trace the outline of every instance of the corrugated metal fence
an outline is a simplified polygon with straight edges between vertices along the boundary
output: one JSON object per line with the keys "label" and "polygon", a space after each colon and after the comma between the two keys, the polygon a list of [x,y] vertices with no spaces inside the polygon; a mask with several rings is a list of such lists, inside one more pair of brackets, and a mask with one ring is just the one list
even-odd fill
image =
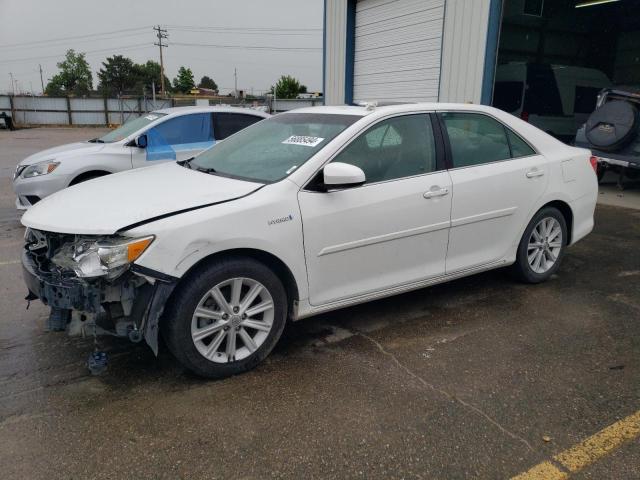
{"label": "corrugated metal fence", "polygon": [[[196,98],[149,99],[145,98],[89,98],[26,96],[12,96],[0,95],[0,113],[5,112],[13,118],[15,124],[19,126],[60,125],[98,126],[123,124],[128,120],[154,110],[176,106],[187,106],[196,104]],[[269,111],[274,107],[274,113],[323,104],[323,98],[312,99],[278,99],[274,105],[267,104]],[[236,99],[230,98],[224,100],[224,104],[231,104]],[[221,100],[210,100],[211,105],[221,103]],[[240,106],[250,106],[251,102]]]}

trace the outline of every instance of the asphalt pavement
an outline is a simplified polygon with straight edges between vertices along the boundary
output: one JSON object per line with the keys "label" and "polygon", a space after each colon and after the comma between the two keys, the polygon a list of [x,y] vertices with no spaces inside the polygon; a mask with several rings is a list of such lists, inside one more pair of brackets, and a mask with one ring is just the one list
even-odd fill
{"label": "asphalt pavement", "polygon": [[[28,309],[18,261],[23,234],[10,185],[14,166],[26,155],[46,147],[97,136],[96,129],[41,129],[0,133],[0,476],[4,479],[234,478],[499,479],[550,466],[566,477],[524,475],[520,478],[640,479],[640,441],[633,422],[640,405],[640,201],[625,208],[602,205],[597,208],[595,232],[569,249],[559,272],[547,283],[534,286],[519,284],[499,270],[293,323],[270,357],[253,372],[220,381],[205,381],[184,371],[164,348],[156,359],[147,347],[115,339],[100,339],[100,348],[110,352],[109,368],[103,376],[92,377],[84,365],[94,341],[45,331],[46,307],[33,301]],[[608,447],[589,451],[594,456],[572,472],[556,458],[581,457],[570,449],[604,430]],[[627,422],[619,434],[616,422]]]}

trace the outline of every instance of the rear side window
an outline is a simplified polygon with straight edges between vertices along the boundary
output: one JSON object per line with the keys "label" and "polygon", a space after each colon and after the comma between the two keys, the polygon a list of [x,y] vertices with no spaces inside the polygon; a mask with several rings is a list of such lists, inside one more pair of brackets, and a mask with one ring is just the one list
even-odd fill
{"label": "rear side window", "polygon": [[436,151],[431,119],[427,113],[394,117],[380,122],[371,127],[353,141],[333,160],[354,165],[365,171],[366,183],[372,183],[396,179],[428,173],[436,170]]}
{"label": "rear side window", "polygon": [[216,140],[222,140],[255,123],[263,119],[262,117],[247,114],[227,113],[222,112],[213,114],[214,132]]}
{"label": "rear side window", "polygon": [[149,136],[157,140],[157,143],[171,145],[178,145],[205,142],[209,142],[213,140],[210,114],[206,113],[194,114],[184,115],[172,118],[154,127],[148,132]]}
{"label": "rear side window", "polygon": [[535,155],[536,153],[525,141],[516,134],[510,130],[511,129],[506,128],[507,134],[511,149],[511,157],[514,158],[522,157],[526,156]]}
{"label": "rear side window", "polygon": [[495,83],[494,93],[493,106],[507,112],[515,112],[522,106],[522,97],[524,85],[523,82],[517,81],[499,81]]}
{"label": "rear side window", "polygon": [[490,117],[482,114],[448,112],[441,114],[449,140],[454,168],[473,166],[512,158],[505,129],[502,124]]}

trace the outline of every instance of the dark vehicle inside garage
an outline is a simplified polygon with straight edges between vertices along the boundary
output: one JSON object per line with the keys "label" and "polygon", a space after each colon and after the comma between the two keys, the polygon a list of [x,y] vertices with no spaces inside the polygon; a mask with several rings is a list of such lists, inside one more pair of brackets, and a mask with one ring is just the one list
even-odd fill
{"label": "dark vehicle inside garage", "polygon": [[[638,117],[640,82],[640,17],[637,13],[640,5],[637,0],[506,0],[503,5],[493,97],[493,105],[526,120],[565,142],[591,149],[600,159],[599,175],[601,179],[606,169],[614,170],[622,176],[637,178],[640,164],[640,122]],[[592,134],[583,132],[586,125]]]}

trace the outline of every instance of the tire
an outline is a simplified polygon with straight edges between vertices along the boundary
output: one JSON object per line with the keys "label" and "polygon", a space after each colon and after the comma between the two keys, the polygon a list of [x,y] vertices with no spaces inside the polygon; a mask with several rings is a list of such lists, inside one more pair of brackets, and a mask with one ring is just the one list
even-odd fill
{"label": "tire", "polygon": [[601,182],[605,174],[607,169],[602,163],[598,162],[596,169],[596,173],[598,182],[599,184]]}
{"label": "tire", "polygon": [[589,117],[585,125],[585,134],[588,141],[598,149],[610,152],[614,152],[621,149],[631,141],[636,134],[638,128],[639,118],[638,111],[634,105],[630,102],[615,100],[604,104],[594,111]]}
{"label": "tire", "polygon": [[[288,308],[287,294],[282,283],[272,270],[262,263],[250,258],[237,257],[216,261],[196,270],[178,287],[165,311],[161,327],[163,336],[169,349],[182,365],[199,376],[210,378],[222,378],[245,372],[252,369],[268,356],[281,336],[285,325]],[[273,307],[253,314],[269,304],[270,299]],[[237,288],[239,293],[234,300],[233,293]],[[204,316],[196,315],[196,307]],[[259,292],[254,299],[249,298],[257,291]]]}
{"label": "tire", "polygon": [[[545,207],[536,213],[525,230],[518,247],[516,261],[511,268],[515,277],[524,282],[534,284],[546,281],[558,270],[567,245],[568,232],[565,218],[558,209],[551,207]],[[551,234],[545,237],[546,226],[550,227]],[[558,227],[561,238],[558,242],[556,231]],[[542,236],[541,241],[537,241],[534,230],[538,236]],[[530,264],[530,257],[533,261]]]}
{"label": "tire", "polygon": [[87,181],[107,175],[107,173],[103,173],[95,172],[96,173],[83,174],[73,179],[69,185],[70,186],[76,185]]}

